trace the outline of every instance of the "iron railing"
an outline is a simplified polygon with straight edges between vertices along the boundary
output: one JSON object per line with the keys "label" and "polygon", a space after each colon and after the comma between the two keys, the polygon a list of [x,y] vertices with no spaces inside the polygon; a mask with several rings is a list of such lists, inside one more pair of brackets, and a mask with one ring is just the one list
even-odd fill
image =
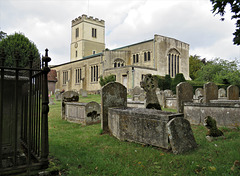
{"label": "iron railing", "polygon": [[19,57],[17,56],[15,67],[8,67],[4,66],[5,61],[4,57],[0,57],[0,68],[1,72],[0,83],[0,155],[0,175],[13,174],[21,172],[25,172],[28,174],[33,170],[45,168],[48,166],[48,156],[49,152],[48,135],[48,117],[49,107],[47,74],[50,70],[47,63],[51,60],[48,56],[48,50],[46,49],[45,55],[42,59],[42,64],[40,64],[40,59],[38,63],[38,67],[34,66],[33,57],[29,58],[29,68],[19,68],[18,64],[19,62]]}

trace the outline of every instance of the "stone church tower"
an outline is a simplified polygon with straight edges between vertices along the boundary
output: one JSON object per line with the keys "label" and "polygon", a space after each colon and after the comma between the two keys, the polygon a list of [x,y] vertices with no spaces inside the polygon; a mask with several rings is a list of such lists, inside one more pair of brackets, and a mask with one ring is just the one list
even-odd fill
{"label": "stone church tower", "polygon": [[73,61],[78,60],[90,55],[96,54],[102,52],[105,48],[105,24],[104,20],[99,20],[98,18],[88,17],[86,16],[88,15],[83,15],[73,20],[72,21],[72,25],[71,30],[72,28],[71,37],[71,52],[70,61]]}

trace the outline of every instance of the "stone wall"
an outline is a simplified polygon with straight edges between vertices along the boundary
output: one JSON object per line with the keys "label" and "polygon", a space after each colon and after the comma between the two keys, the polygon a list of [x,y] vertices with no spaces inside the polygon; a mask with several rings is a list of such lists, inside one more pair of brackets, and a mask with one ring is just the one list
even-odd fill
{"label": "stone wall", "polygon": [[191,124],[199,125],[199,124],[203,125],[205,117],[210,116],[214,118],[217,122],[217,125],[231,128],[235,128],[240,126],[240,120],[239,116],[240,112],[240,103],[235,103],[235,104],[231,102],[229,103],[217,102],[219,103],[210,103],[206,104],[196,103],[185,103],[184,106],[184,118],[185,118],[190,121]]}

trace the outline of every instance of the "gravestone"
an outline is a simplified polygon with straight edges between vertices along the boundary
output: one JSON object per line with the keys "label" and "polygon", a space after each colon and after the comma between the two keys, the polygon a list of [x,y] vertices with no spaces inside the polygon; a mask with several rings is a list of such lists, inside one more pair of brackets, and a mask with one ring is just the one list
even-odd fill
{"label": "gravestone", "polygon": [[65,119],[65,102],[78,102],[79,98],[79,94],[77,92],[73,91],[67,91],[63,93],[62,94],[62,119]]}
{"label": "gravestone", "polygon": [[80,89],[80,95],[83,97],[87,97],[87,91],[83,89]]}
{"label": "gravestone", "polygon": [[107,84],[102,88],[101,97],[101,119],[102,117],[101,124],[102,130],[105,132],[109,131],[108,124],[108,108],[113,107],[118,107],[127,108],[127,88],[121,84],[117,82],[111,82]]}
{"label": "gravestone", "polygon": [[156,94],[156,90],[158,87],[158,81],[157,77],[152,76],[151,74],[146,74],[142,82],[140,82],[141,87],[146,91],[146,108],[151,109],[156,109],[161,110],[161,107],[158,101],[157,95]]}
{"label": "gravestone", "polygon": [[156,93],[158,100],[158,101],[161,107],[165,108],[166,106],[166,99],[164,91],[162,91],[158,88],[156,89]]}
{"label": "gravestone", "polygon": [[210,103],[210,100],[217,100],[218,98],[218,88],[216,84],[212,82],[207,82],[209,83],[204,84],[204,98],[203,103]]}
{"label": "gravestone", "polygon": [[230,100],[239,100],[239,88],[236,86],[230,85],[227,89],[227,99]]}
{"label": "gravestone", "polygon": [[197,88],[195,91],[195,98],[198,99],[202,98],[204,94],[204,90],[201,88]]}
{"label": "gravestone", "polygon": [[220,88],[218,91],[218,98],[221,98],[226,97],[226,90],[224,88]]}
{"label": "gravestone", "polygon": [[176,87],[177,104],[177,109],[178,113],[183,113],[184,111],[184,102],[192,102],[193,96],[193,89],[192,85],[186,82],[183,82],[179,83]]}
{"label": "gravestone", "polygon": [[60,91],[58,90],[59,91],[55,91],[55,100],[57,101],[61,101],[62,97],[62,95]]}
{"label": "gravestone", "polygon": [[96,123],[100,123],[101,119],[101,109],[100,105],[96,102],[92,101],[92,102],[87,103],[85,107],[86,115],[86,123],[87,125]]}
{"label": "gravestone", "polygon": [[173,153],[176,154],[180,154],[191,150],[197,148],[197,144],[194,137],[191,127],[190,123],[187,119],[181,118],[174,118],[167,123],[167,126],[169,138]]}
{"label": "gravestone", "polygon": [[132,91],[132,100],[135,101],[144,101],[145,99],[144,90],[142,89],[138,86],[134,87],[134,89]]}
{"label": "gravestone", "polygon": [[54,100],[52,97],[49,97],[49,105],[55,105]]}
{"label": "gravestone", "polygon": [[164,89],[164,93],[166,98],[169,97],[173,97],[173,93],[172,90],[167,90],[169,89],[165,90]]}

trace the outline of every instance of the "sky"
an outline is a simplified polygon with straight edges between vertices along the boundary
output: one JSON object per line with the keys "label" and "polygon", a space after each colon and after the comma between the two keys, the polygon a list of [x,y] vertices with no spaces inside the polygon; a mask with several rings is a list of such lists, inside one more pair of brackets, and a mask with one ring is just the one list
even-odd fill
{"label": "sky", "polygon": [[49,49],[49,55],[52,59],[49,65],[56,65],[68,62],[70,61],[71,23],[72,20],[84,14],[100,19],[105,20],[105,34],[106,48],[112,49],[144,41],[145,40],[153,39],[155,34],[171,37],[184,42],[190,44],[190,55],[197,55],[208,60],[219,58],[229,60],[240,59],[240,46],[233,45],[233,34],[235,31],[235,21],[231,19],[231,14],[229,6],[226,10],[225,20],[221,22],[221,16],[212,14],[212,5],[210,0],[0,0],[0,30],[8,34],[8,35],[21,32],[33,42],[35,43],[41,54],[44,54],[45,47]]}

